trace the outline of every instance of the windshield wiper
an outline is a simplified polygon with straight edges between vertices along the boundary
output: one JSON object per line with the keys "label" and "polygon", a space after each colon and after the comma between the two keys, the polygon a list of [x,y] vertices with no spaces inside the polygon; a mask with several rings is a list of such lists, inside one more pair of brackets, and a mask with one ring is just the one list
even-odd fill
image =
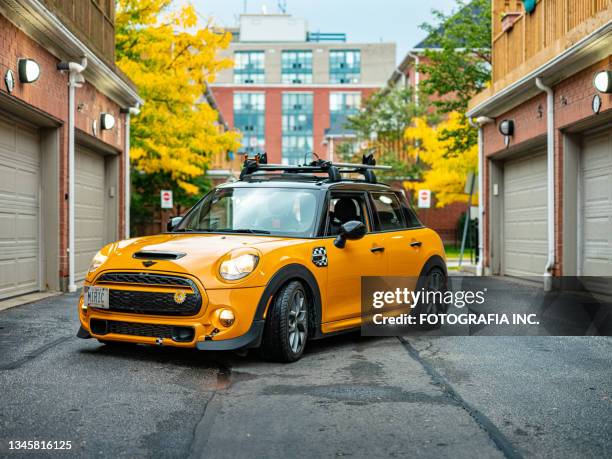
{"label": "windshield wiper", "polygon": [[205,232],[214,232],[218,230],[210,229],[200,229],[186,228],[182,228],[174,231],[172,232],[198,232],[196,233]]}
{"label": "windshield wiper", "polygon": [[253,229],[235,229],[225,228],[227,229],[223,229],[215,230],[219,232],[239,233],[260,234],[270,234],[270,231]]}
{"label": "windshield wiper", "polygon": [[216,233],[214,232],[225,233],[239,233],[260,234],[270,234],[269,231],[253,229],[232,229],[230,228],[220,229],[202,228],[204,229],[181,228],[171,232],[211,232]]}

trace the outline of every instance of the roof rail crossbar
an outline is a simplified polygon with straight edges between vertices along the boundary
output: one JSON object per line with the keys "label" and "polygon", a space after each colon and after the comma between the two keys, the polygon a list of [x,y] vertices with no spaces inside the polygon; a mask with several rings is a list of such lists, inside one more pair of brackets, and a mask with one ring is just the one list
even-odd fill
{"label": "roof rail crossbar", "polygon": [[391,170],[391,166],[376,166],[372,157],[364,157],[364,164],[346,163],[335,163],[319,159],[314,161],[307,165],[294,165],[272,164],[267,164],[267,158],[264,153],[263,157],[258,155],[252,159],[246,158],[240,176],[241,180],[258,172],[263,171],[268,171],[273,172],[277,171],[293,173],[308,173],[312,174],[321,173],[327,173],[330,181],[337,182],[342,180],[341,174],[352,173],[362,174],[367,182],[372,183],[376,183],[376,178],[373,170]]}

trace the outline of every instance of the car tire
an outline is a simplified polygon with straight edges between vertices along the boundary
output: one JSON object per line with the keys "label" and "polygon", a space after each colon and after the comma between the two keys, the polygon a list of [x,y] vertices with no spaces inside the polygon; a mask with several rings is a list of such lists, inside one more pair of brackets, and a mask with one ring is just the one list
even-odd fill
{"label": "car tire", "polygon": [[[443,294],[447,291],[448,281],[446,273],[439,267],[433,267],[428,271],[426,275],[421,277],[418,282],[417,291],[423,290],[428,291],[439,291]],[[436,315],[445,314],[448,310],[448,306],[445,302],[439,303],[432,302],[428,303],[419,303],[413,312],[418,317],[422,315]],[[440,321],[434,324],[426,323],[419,323],[416,327],[422,330],[431,330],[438,329],[442,326]]]}
{"label": "car tire", "polygon": [[291,281],[281,288],[275,296],[268,312],[264,330],[262,344],[260,350],[261,356],[267,360],[282,362],[292,362],[298,360],[303,354],[308,336],[309,318],[309,298],[303,284],[298,281]]}

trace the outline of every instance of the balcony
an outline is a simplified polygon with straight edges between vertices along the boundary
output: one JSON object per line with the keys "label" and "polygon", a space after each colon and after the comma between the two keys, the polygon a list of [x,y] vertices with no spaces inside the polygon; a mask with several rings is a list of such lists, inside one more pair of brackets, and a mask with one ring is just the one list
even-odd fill
{"label": "balcony", "polygon": [[115,31],[114,27],[115,13],[115,0],[44,0],[44,4],[59,17],[64,24],[110,65],[114,68],[115,54]]}
{"label": "balcony", "polygon": [[493,0],[492,22],[493,26],[492,48],[493,62],[491,87],[477,95],[469,104],[472,108],[552,59],[586,36],[604,25],[612,19],[612,0],[537,0],[535,8],[531,13],[526,13],[521,0]]}

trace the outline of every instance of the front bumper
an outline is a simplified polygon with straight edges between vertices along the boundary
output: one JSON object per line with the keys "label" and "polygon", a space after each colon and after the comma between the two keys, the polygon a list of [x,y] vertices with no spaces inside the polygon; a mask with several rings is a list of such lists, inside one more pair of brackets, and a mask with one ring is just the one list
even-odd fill
{"label": "front bumper", "polygon": [[[79,315],[81,326],[77,336],[84,338],[92,337],[104,341],[115,341],[192,348],[203,350],[228,350],[255,347],[260,344],[264,321],[256,320],[255,313],[265,287],[222,289],[207,291],[208,303],[196,317],[162,316],[125,313],[90,308],[83,309],[83,297],[79,302]],[[186,341],[176,341],[166,333],[161,336],[154,336],[157,330],[166,330],[170,328],[193,328],[193,339]],[[233,310],[236,320],[232,326],[225,328],[218,322],[218,313],[223,308]],[[118,333],[107,331],[117,329],[107,326],[103,333],[98,325],[105,321],[109,323],[122,323],[122,330],[126,330],[125,324],[131,325],[139,331],[131,335],[129,331]],[[147,336],[141,335],[145,329]],[[92,327],[92,320],[96,326]]]}

